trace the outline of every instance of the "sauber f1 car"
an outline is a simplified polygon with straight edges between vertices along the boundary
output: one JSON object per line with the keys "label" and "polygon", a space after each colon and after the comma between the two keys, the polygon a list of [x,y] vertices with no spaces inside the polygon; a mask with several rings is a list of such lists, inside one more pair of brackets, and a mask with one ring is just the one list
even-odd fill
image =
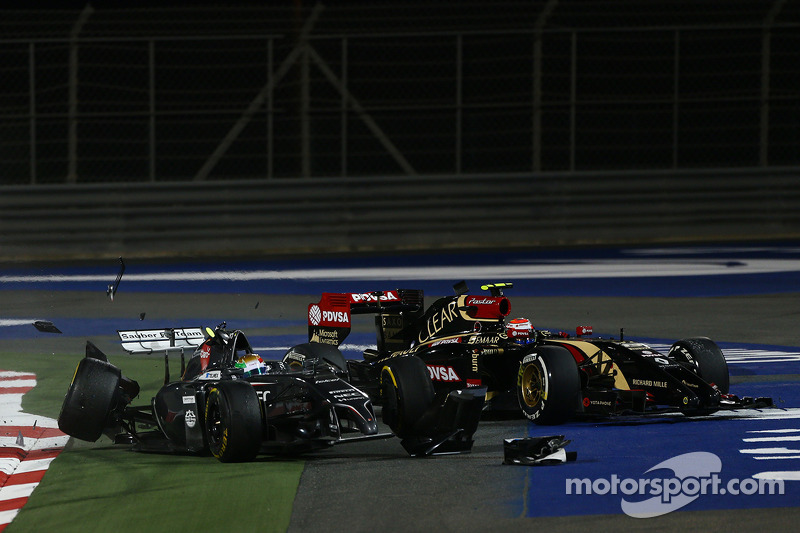
{"label": "sauber f1 car", "polygon": [[370,395],[376,403],[381,401],[382,380],[381,369],[406,357],[415,357],[424,361],[437,392],[445,394],[452,390],[468,390],[473,387],[487,387],[485,409],[521,411],[529,419],[540,424],[560,424],[579,414],[604,416],[665,410],[678,410],[688,416],[708,414],[723,409],[771,407],[770,398],[739,398],[729,393],[729,375],[726,361],[719,347],[708,338],[689,338],[674,343],[666,355],[642,343],[621,339],[592,338],[591,327],[578,327],[574,336],[535,330],[527,319],[506,320],[512,307],[503,291],[512,287],[511,283],[488,284],[482,287],[488,294],[470,294],[465,282],[454,285],[455,295],[438,299],[426,311],[421,290],[394,290],[369,293],[323,293],[319,302],[310,304],[308,310],[309,340],[339,346],[350,332],[352,314],[374,314],[377,333],[377,348],[364,351],[363,360],[347,360],[350,382]]}
{"label": "sauber f1 car", "polygon": [[[165,352],[165,381],[149,405],[136,407],[129,404],[139,395],[139,383],[122,375],[121,370],[108,362],[107,356],[89,341],[69,387],[58,420],[60,429],[73,437],[93,442],[104,434],[121,444],[130,444],[143,451],[211,453],[223,462],[248,461],[260,453],[300,453],[346,442],[391,437],[392,433],[381,434],[369,396],[346,381],[347,369],[342,353],[333,346],[309,342],[291,348],[282,361],[265,361],[255,353],[242,330],[227,330],[224,322],[214,330],[197,328],[119,331],[124,348],[133,353]],[[377,370],[387,384],[382,388],[383,418],[412,456],[469,452],[484,401],[485,391],[453,391],[443,402],[437,402],[424,364],[416,357],[393,362]],[[169,377],[169,351],[181,351],[181,379],[172,382]],[[183,351],[193,349],[193,355],[185,365]]]}

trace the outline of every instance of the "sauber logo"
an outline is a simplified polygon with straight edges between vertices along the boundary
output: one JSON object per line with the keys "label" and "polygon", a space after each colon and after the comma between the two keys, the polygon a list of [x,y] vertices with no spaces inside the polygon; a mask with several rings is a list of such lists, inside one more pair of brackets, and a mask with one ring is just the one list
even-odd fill
{"label": "sauber logo", "polygon": [[443,382],[454,382],[461,381],[461,379],[452,367],[440,365],[428,365],[428,368],[431,380]]}
{"label": "sauber logo", "polygon": [[[368,293],[359,294],[355,293],[351,293],[351,301],[355,303],[364,302],[373,302],[378,301],[378,297],[376,295]],[[381,302],[388,301],[396,301],[401,300],[395,291],[386,291],[379,297]]]}

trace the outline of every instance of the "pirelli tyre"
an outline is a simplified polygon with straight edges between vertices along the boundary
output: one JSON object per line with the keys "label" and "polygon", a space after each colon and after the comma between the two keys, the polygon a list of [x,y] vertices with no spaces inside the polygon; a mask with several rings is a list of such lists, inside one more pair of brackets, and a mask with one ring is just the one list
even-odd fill
{"label": "pirelli tyre", "polygon": [[415,356],[404,356],[392,360],[382,368],[380,376],[380,387],[382,403],[382,419],[398,437],[404,438],[413,434],[415,425],[432,404],[435,396],[434,388],[429,373],[425,364],[421,359]]}
{"label": "pirelli tyre", "polygon": [[519,405],[525,417],[538,424],[551,425],[564,423],[574,415],[580,404],[581,398],[581,383],[576,363],[569,351],[559,346],[538,346],[522,359],[520,365],[517,380],[517,393]]}
{"label": "pirelli tyre", "polygon": [[93,442],[99,438],[107,427],[114,425],[112,418],[113,412],[118,403],[122,393],[119,387],[121,378],[121,371],[110,363],[95,358],[85,357],[79,362],[64,400],[58,419],[59,430],[71,436],[83,440]]}
{"label": "pirelli tyre", "polygon": [[211,387],[208,391],[205,408],[205,428],[207,441],[210,452],[222,462],[241,462],[253,460],[258,453],[262,440],[262,420],[258,397],[252,386],[247,381],[222,381]]}
{"label": "pirelli tyre", "polygon": [[680,340],[673,344],[669,352],[669,356],[681,362],[688,363],[697,375],[708,383],[716,385],[721,394],[728,394],[730,381],[728,367],[722,352],[715,342],[705,337],[699,337]]}

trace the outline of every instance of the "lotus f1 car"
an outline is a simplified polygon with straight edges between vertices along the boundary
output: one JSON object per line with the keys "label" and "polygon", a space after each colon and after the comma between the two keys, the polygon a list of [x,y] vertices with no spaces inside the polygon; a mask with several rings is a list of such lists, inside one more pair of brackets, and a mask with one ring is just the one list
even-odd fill
{"label": "lotus f1 car", "polygon": [[772,406],[770,398],[739,398],[729,393],[729,376],[726,362],[719,347],[708,338],[693,338],[677,341],[665,355],[642,343],[618,339],[591,338],[591,327],[577,328],[575,336],[535,330],[527,319],[506,320],[512,306],[503,291],[512,287],[510,282],[482,286],[489,294],[471,294],[463,282],[454,287],[456,295],[436,300],[426,311],[421,290],[394,290],[362,294],[350,293],[323,293],[319,302],[309,305],[309,340],[338,346],[350,332],[352,315],[363,313],[374,314],[377,333],[377,347],[364,352],[363,360],[348,360],[350,382],[380,402],[382,382],[381,369],[406,357],[415,357],[424,361],[436,390],[443,394],[454,389],[487,388],[486,409],[521,411],[529,419],[540,424],[560,424],[578,414],[606,416],[627,413],[642,413],[660,410],[678,410],[688,416],[707,414],[723,409]]}
{"label": "lotus f1 car", "polygon": [[[370,397],[346,381],[347,369],[343,356],[334,346],[308,342],[290,349],[283,361],[265,361],[255,354],[242,330],[227,330],[224,322],[214,330],[195,328],[119,331],[124,348],[133,353],[165,352],[165,377],[164,384],[147,406],[130,406],[140,389],[137,382],[126,377],[90,342],[71,382],[58,419],[60,429],[73,437],[95,442],[103,433],[121,444],[130,444],[142,451],[182,452],[210,452],[222,462],[249,461],[260,453],[300,453],[346,442],[392,437],[393,433],[380,433]],[[469,452],[485,398],[483,393],[453,391],[444,402],[436,403],[424,363],[414,357],[381,368],[387,384],[383,389],[384,419],[412,456]],[[172,382],[169,377],[169,351],[181,351],[181,379]],[[184,365],[183,351],[192,348],[194,356]]]}

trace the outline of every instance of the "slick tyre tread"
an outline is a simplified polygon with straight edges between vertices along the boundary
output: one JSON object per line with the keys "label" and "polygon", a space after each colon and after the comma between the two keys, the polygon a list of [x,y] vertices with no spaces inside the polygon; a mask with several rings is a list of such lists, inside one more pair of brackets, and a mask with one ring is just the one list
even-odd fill
{"label": "slick tyre tread", "polygon": [[210,388],[207,396],[205,410],[205,431],[210,452],[222,462],[244,462],[253,460],[259,451],[262,439],[262,420],[258,396],[251,385],[244,381],[222,381]]}
{"label": "slick tyre tread", "polygon": [[435,392],[429,373],[425,364],[421,359],[415,356],[406,356],[395,359],[382,368],[380,378],[380,384],[382,403],[382,419],[398,437],[403,438],[412,434],[416,425],[433,403],[435,396]]}
{"label": "slick tyre tread", "polygon": [[86,357],[79,362],[63,403],[58,419],[58,426],[61,431],[77,439],[93,442],[99,438],[110,422],[110,416],[121,394],[119,387],[121,376],[120,370],[108,362],[93,358]]}
{"label": "slick tyre tread", "polygon": [[[715,384],[722,394],[728,394],[730,382],[729,372],[727,363],[722,352],[715,342],[706,337],[683,339],[674,343],[669,353],[670,357],[692,364],[700,378],[709,383]],[[687,353],[691,360],[686,357]]]}
{"label": "slick tyre tread", "polygon": [[523,358],[519,370],[517,382],[517,394],[520,407],[525,417],[539,425],[557,425],[568,421],[576,412],[581,400],[581,382],[577,366],[571,354],[564,348],[557,346],[539,346]]}

